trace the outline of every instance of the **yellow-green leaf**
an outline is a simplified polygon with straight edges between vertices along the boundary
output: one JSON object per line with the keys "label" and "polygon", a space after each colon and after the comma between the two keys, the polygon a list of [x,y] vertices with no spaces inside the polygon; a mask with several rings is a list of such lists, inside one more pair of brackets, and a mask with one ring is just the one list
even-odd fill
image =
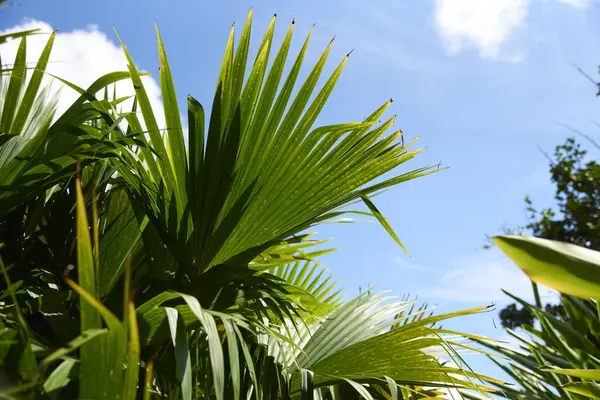
{"label": "yellow-green leaf", "polygon": [[527,274],[533,281],[550,287],[562,293],[569,294],[583,298],[592,298],[600,301],[600,252],[595,251],[572,244],[538,238],[513,235],[493,237],[493,242]]}

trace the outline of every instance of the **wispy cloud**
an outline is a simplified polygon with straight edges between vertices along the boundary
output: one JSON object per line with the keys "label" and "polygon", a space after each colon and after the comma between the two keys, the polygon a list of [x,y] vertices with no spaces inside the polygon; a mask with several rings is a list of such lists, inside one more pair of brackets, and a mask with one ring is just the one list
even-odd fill
{"label": "wispy cloud", "polygon": [[[454,263],[443,273],[437,278],[432,275],[432,281],[428,282],[428,289],[423,293],[429,298],[453,301],[464,301],[484,303],[505,303],[510,299],[502,292],[502,288],[513,294],[528,300],[532,300],[532,293],[531,282],[520,269],[514,265],[496,249],[478,251],[469,258]],[[547,301],[551,301],[556,298],[556,294],[551,289],[542,287],[539,294]]]}
{"label": "wispy cloud", "polygon": [[362,58],[365,62],[373,62],[386,65],[405,72],[413,72],[433,74],[437,76],[444,72],[439,66],[436,60],[444,53],[435,33],[431,28],[428,13],[416,6],[411,12],[411,16],[407,16],[402,7],[394,2],[387,1],[382,3],[379,7],[372,7],[360,2],[351,2],[345,7],[339,10],[339,15],[335,18],[322,17],[316,25],[321,28],[316,30],[314,36],[326,41],[330,40],[330,34],[335,34],[338,41],[347,43],[351,48],[355,48],[354,57]]}
{"label": "wispy cloud", "polygon": [[402,270],[419,271],[426,271],[430,270],[430,268],[413,262],[405,256],[398,256],[393,259],[393,264],[398,267]]}

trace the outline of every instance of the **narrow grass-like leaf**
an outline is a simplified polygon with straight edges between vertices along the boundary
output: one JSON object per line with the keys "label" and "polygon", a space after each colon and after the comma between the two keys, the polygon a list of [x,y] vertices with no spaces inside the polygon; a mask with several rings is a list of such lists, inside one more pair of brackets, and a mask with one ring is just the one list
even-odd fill
{"label": "narrow grass-like leaf", "polygon": [[600,369],[543,369],[545,371],[557,374],[569,376],[583,379],[588,380],[593,380],[600,381]]}
{"label": "narrow grass-like leaf", "polygon": [[[93,253],[88,221],[81,185],[81,179],[78,175],[75,182],[76,202],[77,264],[78,277],[81,287],[68,278],[64,279],[72,288],[80,294],[81,329],[82,333],[88,330],[102,328],[99,309],[103,307],[96,299],[96,271],[94,265]],[[97,375],[97,347],[92,343],[86,342],[81,346],[80,389],[80,398],[87,398],[95,397],[103,390],[95,379]],[[114,323],[120,324],[113,315]]]}
{"label": "narrow grass-like leaf", "polygon": [[366,400],[374,400],[372,396],[364,386],[352,380],[348,379],[344,379],[347,383],[351,385],[362,398]]}
{"label": "narrow grass-like leaf", "polygon": [[17,319],[20,326],[26,334],[29,337],[29,326],[26,321],[14,291],[14,287],[11,283],[10,278],[7,272],[6,266],[5,266],[2,258],[0,255],[0,268],[6,285],[6,289],[10,296],[14,306]]}
{"label": "narrow grass-like leaf", "polygon": [[24,94],[15,117],[11,132],[15,134],[20,134],[29,116],[39,90],[51,52],[56,35],[56,30],[50,36],[39,58],[26,90]]}
{"label": "narrow grass-like leaf", "polygon": [[[170,167],[168,155],[147,93],[142,82],[140,73],[137,69],[131,57],[119,35],[116,33],[128,63],[128,67],[130,75],[136,94],[136,99],[145,122],[150,138],[150,143],[153,149],[158,153],[159,157],[156,163],[150,152],[143,149],[141,150],[146,153],[145,159],[148,164],[151,174],[158,183],[162,177],[167,193],[172,193],[173,187],[175,180],[172,168]],[[161,175],[156,175],[159,170]],[[157,171],[157,163],[160,168]]]}
{"label": "narrow grass-like leaf", "polygon": [[388,385],[389,390],[392,398],[391,400],[399,400],[399,391],[398,386],[394,380],[387,376],[385,376],[385,379]]}
{"label": "narrow grass-like leaf", "polygon": [[301,372],[301,400],[314,400],[314,373],[309,370],[303,369]]}
{"label": "narrow grass-like leaf", "polygon": [[185,196],[185,179],[187,167],[186,153],[185,148],[178,104],[170,68],[168,62],[167,57],[157,25],[156,26],[156,33],[158,41],[159,58],[161,66],[160,69],[160,80],[162,96],[166,125],[166,149],[176,182],[175,185],[180,191],[179,196]]}
{"label": "narrow grass-like leaf", "polygon": [[25,85],[26,71],[26,37],[22,37],[20,44],[18,48],[12,71],[11,71],[9,83],[4,97],[4,101],[0,118],[0,132],[5,133],[12,133],[17,134],[20,132],[12,132],[11,128],[17,107],[21,94],[22,89]]}
{"label": "narrow grass-like leaf", "polygon": [[386,219],[377,208],[373,202],[366,195],[362,195],[361,198],[365,204],[388,233],[405,252],[409,254],[404,245],[400,240],[389,224]]}
{"label": "narrow grass-like leaf", "polygon": [[231,375],[231,379],[233,387],[234,400],[240,399],[241,387],[241,377],[240,364],[239,362],[240,358],[238,342],[237,336],[234,331],[233,323],[226,319],[222,321],[226,332],[227,332],[227,343],[229,359],[229,366]]}
{"label": "narrow grass-like leaf", "polygon": [[125,372],[125,377],[123,387],[123,399],[132,399],[136,398],[139,373],[140,349],[140,344],[136,313],[133,301],[129,301],[129,310],[128,314],[129,320],[128,328],[129,336],[127,351],[127,368]]}
{"label": "narrow grass-like leaf", "polygon": [[[0,35],[0,44],[1,44],[5,43],[8,39],[14,39],[27,36],[33,35],[40,31],[40,30],[41,29],[38,28],[34,29],[15,32],[8,33],[6,34]],[[2,8],[8,7],[8,5],[4,5],[6,6],[0,6],[0,10]]]}
{"label": "narrow grass-like leaf", "polygon": [[85,302],[91,307],[102,317],[109,329],[119,329],[121,323],[113,313],[99,301],[93,297],[86,291],[80,286],[69,278],[65,278],[65,282],[76,292],[81,296],[83,302]]}
{"label": "narrow grass-like leaf", "polygon": [[42,360],[41,365],[48,365],[53,362],[64,357],[73,351],[79,348],[99,335],[107,332],[107,329],[90,329],[82,333],[74,339],[70,341],[67,345],[56,350]]}
{"label": "narrow grass-like leaf", "polygon": [[577,394],[582,395],[591,399],[600,399],[600,385],[592,382],[581,383],[577,383],[573,382],[575,383],[570,383],[564,386],[565,390],[569,392]]}
{"label": "narrow grass-like leaf", "polygon": [[183,298],[202,325],[207,336],[212,372],[217,400],[224,400],[225,375],[225,370],[223,352],[219,336],[214,318],[209,314],[203,311],[198,301],[195,297],[180,293],[178,294]]}
{"label": "narrow grass-like leaf", "polygon": [[193,395],[192,390],[192,369],[189,344],[188,339],[188,335],[176,309],[168,307],[165,308],[169,325],[173,347],[175,351],[177,366],[177,375],[181,386],[182,400],[191,400]]}

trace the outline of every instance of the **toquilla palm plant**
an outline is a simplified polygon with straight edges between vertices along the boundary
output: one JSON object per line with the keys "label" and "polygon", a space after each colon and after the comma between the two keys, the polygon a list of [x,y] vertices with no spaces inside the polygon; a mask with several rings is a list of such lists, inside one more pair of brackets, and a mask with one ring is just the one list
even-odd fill
{"label": "toquilla palm plant", "polygon": [[[7,161],[0,170],[1,255],[7,266],[3,313],[6,344],[2,363],[28,366],[15,372],[14,380],[32,393],[42,391],[51,396],[78,393],[80,398],[150,396],[164,398],[242,398],[272,399],[338,395],[347,385],[362,397],[418,398],[424,387],[465,388],[485,392],[486,387],[474,381],[484,378],[459,368],[446,367],[426,350],[437,346],[448,350],[452,357],[457,343],[443,336],[454,333],[433,327],[436,321],[478,310],[401,323],[405,317],[395,316],[406,303],[380,304],[380,295],[366,295],[344,303],[315,259],[322,251],[305,230],[351,211],[348,206],[361,199],[392,237],[402,245],[369,197],[389,187],[437,171],[431,166],[399,174],[393,171],[419,153],[400,142],[401,131],[387,133],[395,118],[378,122],[391,103],[390,99],[363,121],[312,128],[347,61],[345,57],[320,89],[316,89],[330,51],[331,42],[298,89],[297,82],[310,39],[310,33],[285,76],[284,71],[295,25],[291,25],[280,47],[271,54],[275,20],[271,22],[248,72],[251,12],[236,48],[231,30],[209,119],[198,101],[188,96],[187,147],[171,73],[160,35],[158,41],[165,129],[160,129],[139,73],[124,45],[129,71],[105,75],[86,90],[64,81],[82,97],[54,122],[51,113],[35,122],[24,146],[9,152],[4,150],[21,134],[8,126],[9,142],[2,145]],[[23,39],[5,96],[5,104],[17,104],[25,79],[25,43]],[[118,110],[125,98],[109,97],[106,87],[129,77],[135,91],[132,111]],[[37,92],[53,40],[52,36],[22,99],[29,101]],[[369,329],[340,341],[331,335],[356,331],[361,323]],[[7,105],[6,119],[23,123]],[[71,263],[77,266],[64,280],[65,267]],[[394,177],[372,183],[391,171]]]}

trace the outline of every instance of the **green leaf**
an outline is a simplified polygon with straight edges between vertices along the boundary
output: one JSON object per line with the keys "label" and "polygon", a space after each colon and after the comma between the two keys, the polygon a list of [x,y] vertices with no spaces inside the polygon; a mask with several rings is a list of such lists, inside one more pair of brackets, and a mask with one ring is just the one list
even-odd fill
{"label": "green leaf", "polygon": [[592,298],[600,301],[600,252],[592,250],[571,244],[532,237],[510,235],[494,237],[493,240],[499,248],[521,268],[533,281],[548,286],[561,292],[583,298]]}
{"label": "green leaf", "polygon": [[176,181],[175,185],[180,191],[179,196],[185,196],[185,180],[187,168],[187,164],[185,147],[177,98],[166,54],[160,34],[156,24],[156,33],[158,41],[159,58],[161,66],[160,69],[160,80],[163,104],[167,131],[166,148]]}
{"label": "green leaf", "polygon": [[45,381],[43,385],[43,389],[50,398],[56,398],[60,395],[60,391],[73,380],[73,371],[78,365],[76,359],[68,358],[63,361],[50,375]]}
{"label": "green leaf", "polygon": [[137,220],[126,190],[112,189],[104,205],[101,219],[102,235],[102,240],[100,246],[100,270],[104,272],[99,275],[99,297],[104,297],[113,289],[120,278],[122,277],[127,258],[132,255],[136,247],[140,244],[141,234],[140,225]]}
{"label": "green leaf", "polygon": [[223,352],[219,335],[213,316],[205,312],[201,307],[199,302],[195,297],[180,293],[178,295],[184,299],[203,327],[207,337],[208,344],[216,396],[218,400],[224,400],[225,376],[225,369]]}
{"label": "green leaf", "polygon": [[14,134],[0,133],[0,146],[1,146],[6,143],[11,139],[17,136],[18,135]]}
{"label": "green leaf", "polygon": [[362,195],[361,198],[365,204],[373,214],[379,222],[402,249],[409,255],[409,254],[405,247],[391,227],[384,216],[380,212],[375,205],[366,195]]}
{"label": "green leaf", "polygon": [[127,350],[127,332],[125,325],[121,325],[118,329],[110,329],[105,334],[98,337],[93,343],[97,352],[94,356],[95,366],[95,375],[91,376],[81,375],[80,380],[94,380],[94,394],[92,398],[105,398],[110,399],[119,397],[123,390],[123,386],[125,373],[123,367],[126,360],[125,357]]}
{"label": "green leaf", "polygon": [[[79,283],[82,290],[92,298],[96,298],[96,271],[94,263],[92,246],[86,208],[81,186],[81,179],[78,177],[75,182],[76,202],[76,222],[77,244],[77,268]],[[101,328],[100,316],[96,308],[86,300],[82,298],[80,302],[81,316],[81,331]]]}
{"label": "green leaf", "polygon": [[240,399],[241,385],[241,380],[240,365],[239,361],[240,357],[238,346],[238,340],[234,330],[234,324],[230,321],[224,318],[223,323],[226,332],[228,332],[227,343],[229,358],[231,378],[233,387],[234,396],[234,400]]}
{"label": "green leaf", "polygon": [[125,379],[123,385],[123,399],[132,399],[136,398],[139,373],[140,349],[140,344],[136,313],[133,301],[128,301],[129,309],[128,311],[129,323],[128,327],[129,337],[127,349],[127,368],[125,374]]}
{"label": "green leaf", "polygon": [[574,393],[585,396],[591,399],[600,399],[600,385],[595,383],[589,382],[587,383],[570,383],[564,386],[564,389],[569,392]]}
{"label": "green leaf", "polygon": [[26,123],[42,82],[56,35],[56,30],[50,36],[41,54],[22,99],[13,124],[11,131],[14,134],[21,134],[21,131]]}
{"label": "green leaf", "polygon": [[344,379],[347,383],[351,385],[362,398],[368,400],[374,400],[373,398],[366,388],[362,385],[352,380],[348,379]]}
{"label": "green leaf", "polygon": [[4,103],[1,110],[0,123],[0,132],[18,134],[18,132],[13,132],[11,128],[17,107],[21,94],[22,89],[25,85],[26,71],[26,37],[22,37],[10,76],[8,87],[4,99]]}
{"label": "green leaf", "polygon": [[141,149],[145,156],[145,161],[147,162],[150,174],[156,182],[162,180],[168,193],[171,193],[175,180],[172,169],[168,163],[169,158],[148,96],[141,79],[142,75],[137,69],[131,57],[119,35],[116,33],[128,63],[128,67],[131,79],[135,90],[137,103],[143,116],[150,139],[149,143],[159,157],[156,163],[150,151],[146,149]]}
{"label": "green leaf", "polygon": [[[436,381],[436,386],[455,387],[467,387],[473,390],[485,392],[491,389],[471,381],[456,378],[457,375],[495,383],[499,381],[457,368],[443,366],[434,358],[427,355],[426,349],[438,347],[443,349],[446,343],[440,333],[431,327],[434,323],[453,317],[481,312],[481,308],[434,316],[409,323],[380,334],[384,327],[398,322],[388,317],[391,308],[374,318],[375,324],[366,318],[377,303],[368,295],[365,299],[358,298],[353,305],[343,306],[323,323],[323,328],[314,332],[294,362],[313,371],[315,375],[315,386],[320,386],[336,384],[345,379],[350,379],[357,382],[367,382],[388,377],[401,384],[427,386]],[[293,381],[292,392],[298,392],[299,386]]]}
{"label": "green leaf", "polygon": [[126,333],[117,318],[104,306],[96,298],[97,289],[96,275],[89,227],[79,175],[76,179],[76,205],[78,274],[81,287],[68,278],[64,279],[81,297],[80,303],[81,317],[81,331],[102,328],[100,318],[101,314],[109,328],[108,332],[93,341],[83,343],[81,347],[80,398],[112,398],[118,396],[121,390],[122,372],[122,365],[124,361]]}
{"label": "green leaf", "polygon": [[79,348],[86,343],[90,341],[96,337],[107,332],[107,329],[91,329],[85,331],[74,339],[69,342],[66,347],[59,348],[42,360],[42,365],[48,365],[56,360],[61,359],[71,352]]}
{"label": "green leaf", "polygon": [[12,300],[19,325],[23,332],[29,337],[29,327],[20,306],[15,293],[14,287],[11,283],[9,275],[8,275],[6,266],[4,264],[2,257],[0,257],[0,269],[2,273],[4,280],[6,284],[6,288]]}
{"label": "green leaf", "polygon": [[[68,278],[65,278],[66,283],[76,292],[80,295],[81,299],[81,303],[84,303],[90,307],[99,314],[103,318],[109,329],[114,329],[116,330],[120,328],[121,324],[115,315],[99,301],[93,297],[86,291],[80,286],[73,281]],[[92,329],[97,329],[95,328],[89,328]],[[97,324],[100,326],[102,324]]]}
{"label": "green leaf", "polygon": [[181,386],[182,400],[191,400],[193,395],[192,390],[192,369],[189,344],[188,341],[188,335],[176,309],[168,307],[165,308],[171,334],[171,338],[175,353],[177,365],[177,375]]}
{"label": "green leaf", "polygon": [[19,350],[15,352],[13,347],[13,352],[9,356],[13,354],[18,354],[18,359],[8,363],[17,366],[18,373],[23,380],[28,381],[33,380],[38,373],[35,355],[32,348],[34,344],[34,341],[23,335],[21,335],[18,345],[16,346]]}
{"label": "green leaf", "polygon": [[[34,29],[16,32],[0,35],[0,44],[6,43],[5,42],[9,39],[13,39],[21,37],[29,36],[33,34],[36,34],[40,29],[38,28]],[[3,8],[8,6],[0,6],[0,8]]]}
{"label": "green leaf", "polygon": [[302,368],[301,373],[301,400],[314,400],[314,373],[311,371]]}
{"label": "green leaf", "polygon": [[600,369],[542,369],[545,371],[557,374],[569,376],[583,379],[588,380],[595,380],[600,381]]}
{"label": "green leaf", "polygon": [[392,398],[392,400],[399,400],[399,390],[397,385],[395,381],[387,376],[385,376],[386,381],[388,385],[389,391],[390,389],[390,394]]}

